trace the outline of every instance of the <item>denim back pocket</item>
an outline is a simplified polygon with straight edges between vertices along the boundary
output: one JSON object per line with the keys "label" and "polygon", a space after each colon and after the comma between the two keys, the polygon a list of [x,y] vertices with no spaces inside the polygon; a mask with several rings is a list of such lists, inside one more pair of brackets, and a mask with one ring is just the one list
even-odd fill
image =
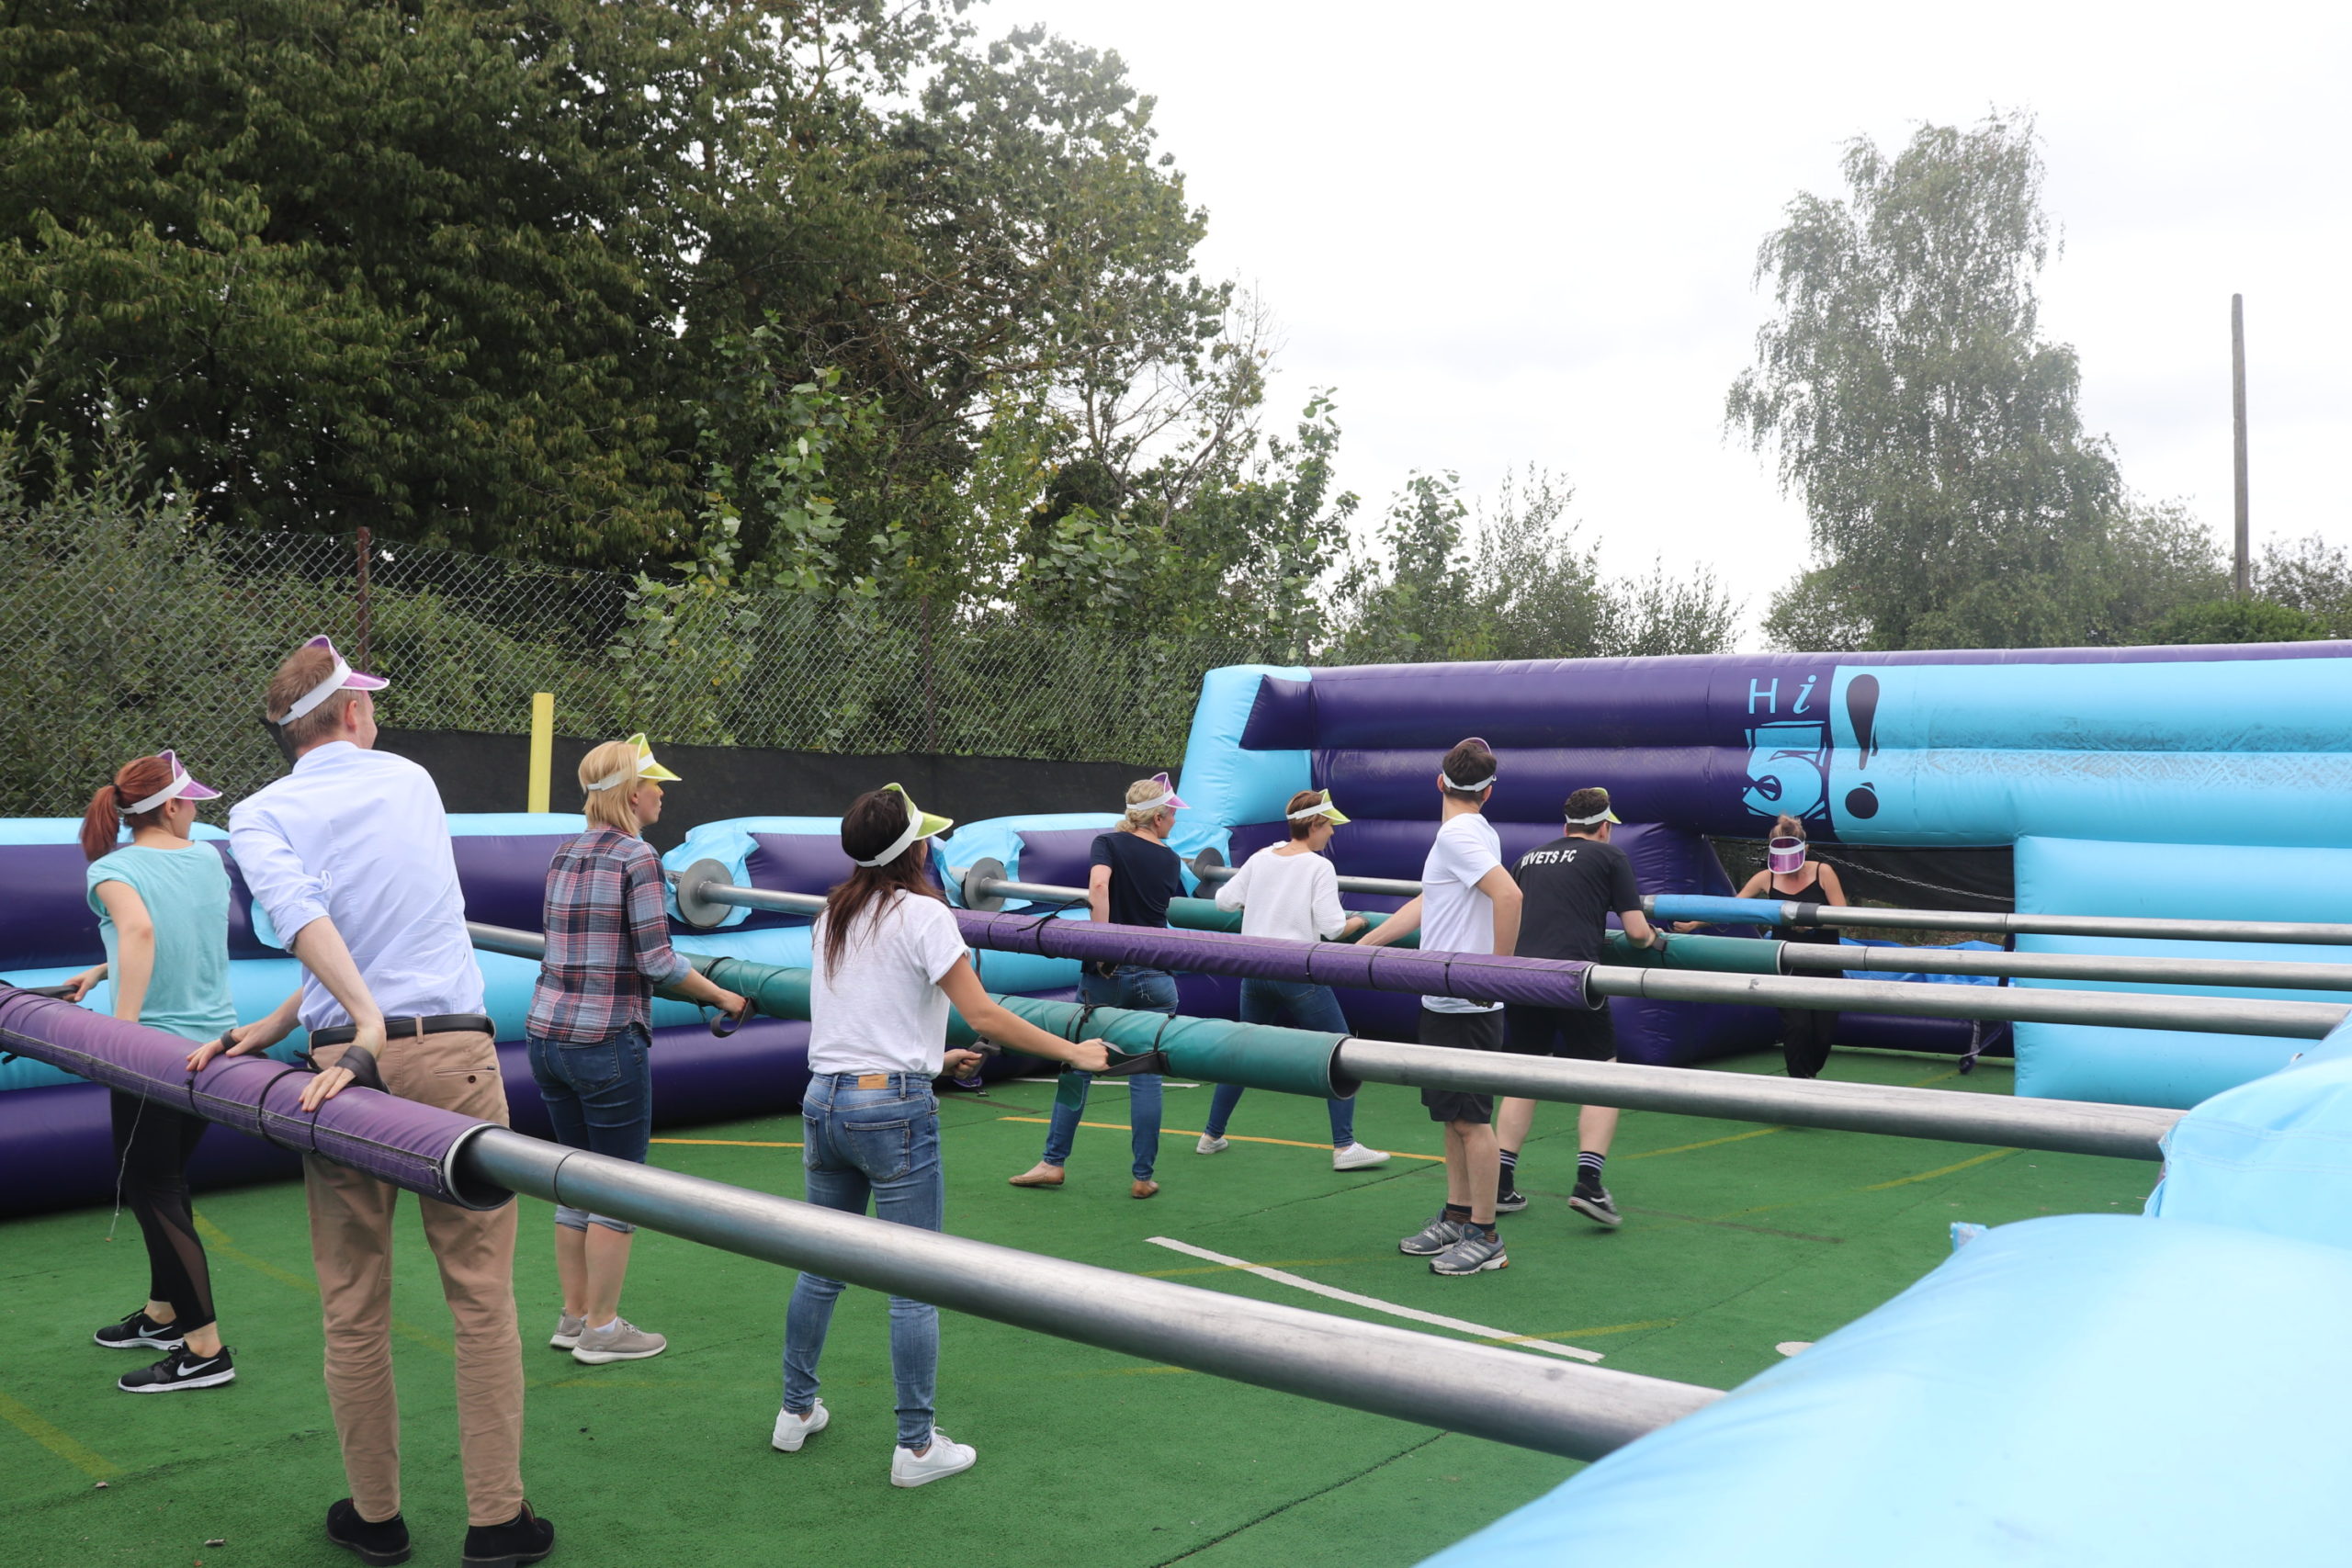
{"label": "denim back pocket", "polygon": [[874,1181],[891,1181],[906,1177],[910,1167],[913,1122],[904,1119],[881,1122],[835,1121],[831,1129],[831,1138],[842,1156]]}
{"label": "denim back pocket", "polygon": [[560,1043],[553,1055],[556,1076],[576,1091],[586,1093],[615,1082],[622,1075],[618,1041],[609,1039],[592,1044]]}

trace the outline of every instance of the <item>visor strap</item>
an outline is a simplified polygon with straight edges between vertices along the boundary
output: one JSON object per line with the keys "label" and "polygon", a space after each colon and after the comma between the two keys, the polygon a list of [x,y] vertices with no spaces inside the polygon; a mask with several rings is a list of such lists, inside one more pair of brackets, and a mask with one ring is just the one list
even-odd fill
{"label": "visor strap", "polygon": [[865,859],[852,857],[854,863],[862,867],[876,867],[895,862],[920,836],[924,816],[914,807],[910,799],[907,799],[909,821],[905,830],[884,851],[873,858]]}
{"label": "visor strap", "polygon": [[1598,824],[1607,820],[1614,808],[1605,807],[1601,813],[1581,818],[1567,818],[1564,819],[1566,824],[1578,826]]}
{"label": "visor strap", "polygon": [[351,667],[338,655],[331,676],[293,704],[277,724],[282,727],[301,718],[315,709],[341,688],[353,673]]}
{"label": "visor strap", "polygon": [[1328,797],[1313,807],[1287,814],[1287,820],[1298,821],[1317,816],[1329,816],[1335,814],[1335,805]]}
{"label": "visor strap", "polygon": [[124,816],[134,815],[152,810],[180,795],[193,781],[191,773],[182,769],[165,789],[122,808]]}
{"label": "visor strap", "polygon": [[611,788],[632,780],[640,775],[643,760],[640,756],[632,761],[629,767],[590,784],[587,787],[591,793]]}
{"label": "visor strap", "polygon": [[1497,775],[1490,773],[1486,779],[1474,783],[1459,783],[1441,771],[1441,780],[1449,789],[1471,794],[1493,785]]}
{"label": "visor strap", "polygon": [[1176,797],[1173,791],[1170,791],[1149,800],[1132,804],[1125,807],[1125,815],[1135,817],[1140,814],[1154,813],[1170,804]]}

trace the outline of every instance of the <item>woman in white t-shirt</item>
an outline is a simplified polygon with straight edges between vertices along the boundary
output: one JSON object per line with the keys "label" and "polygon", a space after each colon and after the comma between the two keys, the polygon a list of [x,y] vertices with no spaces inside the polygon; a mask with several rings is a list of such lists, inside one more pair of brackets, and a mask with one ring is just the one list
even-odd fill
{"label": "woman in white t-shirt", "polygon": [[[803,1102],[806,1197],[812,1204],[865,1213],[870,1197],[878,1218],[934,1231],[942,1228],[944,1192],[933,1077],[977,1062],[978,1053],[944,1050],[950,1004],[980,1035],[1030,1054],[1100,1073],[1109,1062],[1099,1038],[1072,1043],[1043,1032],[994,1002],[979,984],[951,909],[929,877],[930,839],[953,823],[922,812],[896,784],[858,797],[842,821],[841,843],[857,869],[832,891],[812,931],[809,1082]],[[970,1468],[977,1452],[935,1430],[933,1404],[938,1348],[936,1309],[896,1295],[889,1303],[899,1435],[890,1474],[893,1485],[913,1487]],[[803,1271],[790,1298],[784,1351],[784,1403],[771,1440],[777,1450],[793,1452],[830,1421],[815,1371],[842,1282]]]}
{"label": "woman in white t-shirt", "polygon": [[[1348,914],[1340,904],[1336,871],[1324,852],[1337,828],[1349,820],[1332,803],[1328,789],[1295,793],[1285,808],[1290,838],[1255,852],[1216,893],[1219,908],[1243,911],[1242,934],[1310,942],[1351,939],[1365,928],[1364,918]],[[1349,1027],[1331,987],[1317,984],[1245,978],[1240,985],[1238,1016],[1243,1023],[1272,1024],[1343,1034]],[[1386,1164],[1390,1156],[1354,1142],[1352,1099],[1333,1098],[1328,1101],[1335,1170],[1367,1168]],[[1212,1156],[1227,1149],[1226,1128],[1244,1089],[1223,1084],[1216,1089],[1197,1152]]]}

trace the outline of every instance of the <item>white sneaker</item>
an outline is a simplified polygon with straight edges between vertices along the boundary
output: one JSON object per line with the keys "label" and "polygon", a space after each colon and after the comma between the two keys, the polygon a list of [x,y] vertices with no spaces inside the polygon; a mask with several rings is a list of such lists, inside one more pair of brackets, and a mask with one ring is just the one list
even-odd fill
{"label": "white sneaker", "polygon": [[772,1447],[779,1451],[797,1452],[810,1435],[823,1429],[829,1424],[830,1413],[820,1397],[806,1416],[797,1416],[787,1409],[780,1410],[773,1431]]}
{"label": "white sneaker", "polygon": [[661,1354],[667,1348],[665,1336],[640,1329],[627,1319],[619,1316],[602,1327],[582,1326],[571,1351],[576,1362],[592,1365],[646,1359]]}
{"label": "white sneaker", "polygon": [[1224,1152],[1228,1145],[1228,1140],[1223,1136],[1215,1136],[1204,1133],[1200,1135],[1196,1144],[1196,1153],[1204,1155],[1212,1155]]}
{"label": "white sneaker", "polygon": [[955,1443],[934,1427],[929,1447],[921,1456],[902,1445],[894,1450],[891,1471],[891,1483],[894,1486],[911,1488],[968,1470],[976,1463],[977,1452],[974,1447]]}
{"label": "white sneaker", "polygon": [[1359,1144],[1352,1143],[1345,1147],[1334,1151],[1332,1164],[1335,1170],[1351,1170],[1383,1166],[1391,1159],[1390,1154],[1374,1149]]}

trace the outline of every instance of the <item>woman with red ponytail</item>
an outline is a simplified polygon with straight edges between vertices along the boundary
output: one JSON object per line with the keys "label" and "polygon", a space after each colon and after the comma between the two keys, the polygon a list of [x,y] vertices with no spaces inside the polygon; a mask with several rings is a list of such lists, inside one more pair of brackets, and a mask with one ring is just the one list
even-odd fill
{"label": "woman with red ponytail", "polygon": [[[76,977],[70,997],[78,1001],[102,980],[111,980],[112,1015],[169,1032],[199,1045],[218,1039],[236,1023],[228,978],[229,878],[221,855],[190,839],[198,800],[216,798],[218,792],[196,781],[170,750],[128,762],[93,795],[83,819],[81,845],[88,861],[87,898],[99,917],[107,962]],[[121,1191],[141,1228],[151,1269],[151,1293],[143,1307],[93,1336],[103,1348],[165,1350],[164,1359],[119,1379],[122,1391],[145,1393],[220,1386],[234,1380],[234,1369],[216,1324],[206,1254],[196,1235],[186,1171],[206,1122],[142,1098],[114,1090],[111,1106]],[[126,824],[132,831],[129,844],[118,843]]]}

